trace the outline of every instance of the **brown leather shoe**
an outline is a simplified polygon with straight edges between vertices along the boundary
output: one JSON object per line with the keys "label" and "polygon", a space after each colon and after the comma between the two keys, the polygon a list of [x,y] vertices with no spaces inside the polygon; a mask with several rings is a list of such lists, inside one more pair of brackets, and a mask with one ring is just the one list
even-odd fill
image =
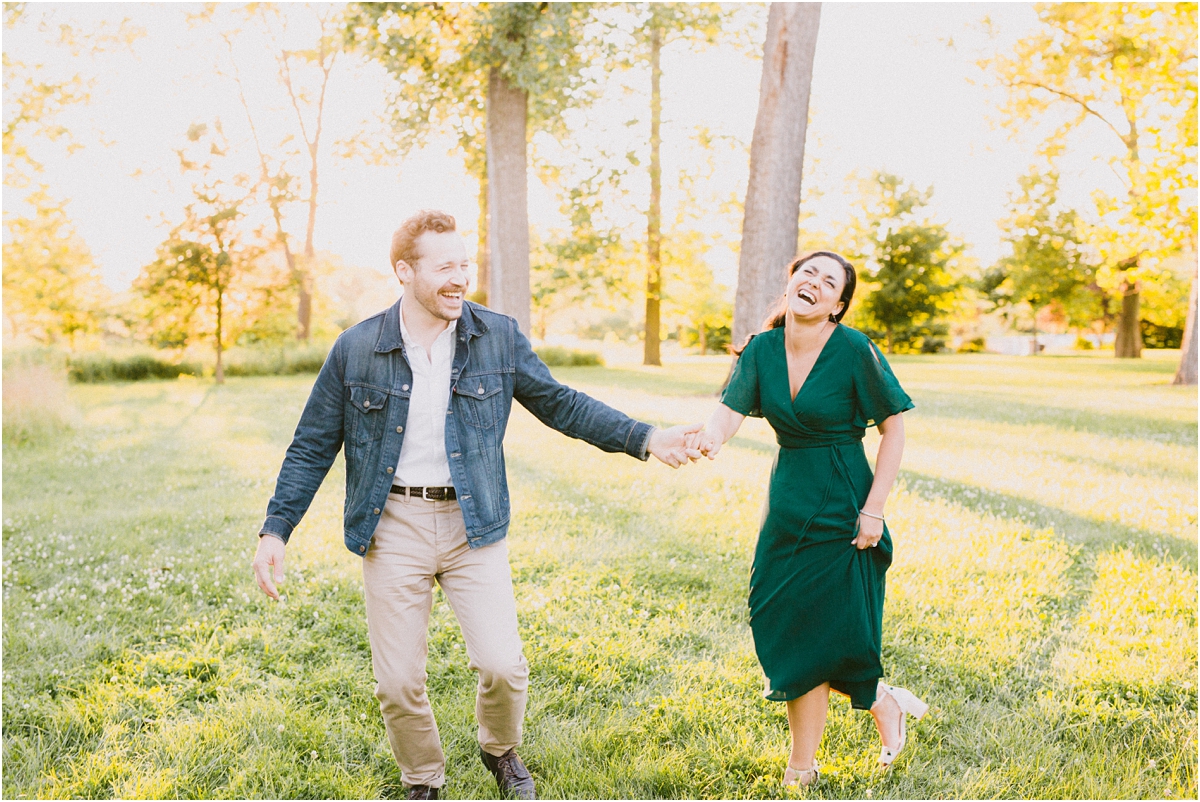
{"label": "brown leather shoe", "polygon": [[439,788],[425,785],[413,785],[408,788],[407,799],[412,800],[437,800],[439,797]]}
{"label": "brown leather shoe", "polygon": [[485,765],[495,778],[502,794],[508,799],[536,800],[535,785],[533,779],[513,747],[498,758],[481,749],[480,754]]}

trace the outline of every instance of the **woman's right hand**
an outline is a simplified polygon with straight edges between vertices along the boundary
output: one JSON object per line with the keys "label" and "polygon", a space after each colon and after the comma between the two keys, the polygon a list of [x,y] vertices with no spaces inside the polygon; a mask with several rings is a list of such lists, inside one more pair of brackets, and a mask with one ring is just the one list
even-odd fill
{"label": "woman's right hand", "polygon": [[717,437],[709,432],[705,429],[696,434],[695,448],[711,460],[714,459],[721,448],[722,443]]}

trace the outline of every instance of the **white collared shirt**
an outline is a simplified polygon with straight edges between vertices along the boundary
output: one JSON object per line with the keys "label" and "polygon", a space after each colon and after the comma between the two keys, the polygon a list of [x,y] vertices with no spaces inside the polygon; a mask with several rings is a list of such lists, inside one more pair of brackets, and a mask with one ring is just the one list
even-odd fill
{"label": "white collared shirt", "polygon": [[445,444],[445,426],[451,391],[450,386],[457,322],[452,320],[434,342],[430,353],[409,336],[401,309],[400,326],[405,353],[412,372],[412,384],[408,415],[400,454],[395,473],[394,484],[409,487],[446,487],[453,486]]}

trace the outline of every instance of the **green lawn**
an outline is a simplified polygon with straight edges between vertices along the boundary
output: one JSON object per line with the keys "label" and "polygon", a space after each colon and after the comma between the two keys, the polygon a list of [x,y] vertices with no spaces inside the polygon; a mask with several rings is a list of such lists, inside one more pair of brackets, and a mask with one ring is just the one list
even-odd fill
{"label": "green lawn", "polygon": [[[1092,357],[898,356],[893,366],[918,406],[906,419],[908,443],[901,483],[887,507],[897,554],[889,579],[883,655],[889,681],[911,688],[933,705],[890,776],[872,771],[878,745],[869,716],[835,701],[819,759],[829,770],[809,798],[1195,798],[1197,794],[1197,391],[1169,386],[1175,363],[1152,352],[1137,362]],[[290,546],[285,602],[271,604],[256,590],[249,565],[266,499],[313,377],[233,379],[222,388],[197,380],[72,387],[73,428],[61,436],[4,450],[3,787],[4,797],[393,797],[403,794],[374,698],[357,558],[341,546],[342,465],[336,466]],[[545,797],[778,798],[787,745],[784,706],[763,701],[745,607],[747,575],[775,442],[764,422],[751,419],[717,461],[677,470],[602,453],[550,431],[516,407],[506,443],[514,509],[510,548],[532,686],[523,754]],[[706,418],[729,363],[715,358],[658,368],[557,368],[557,376],[645,420],[666,424]],[[439,597],[430,627],[429,686],[449,758],[447,797],[495,798],[495,785],[475,755],[472,676],[449,606]]]}

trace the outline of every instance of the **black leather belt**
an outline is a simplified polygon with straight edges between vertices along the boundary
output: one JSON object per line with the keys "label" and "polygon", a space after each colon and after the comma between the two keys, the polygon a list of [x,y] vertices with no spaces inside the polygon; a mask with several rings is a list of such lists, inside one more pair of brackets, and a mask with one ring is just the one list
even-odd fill
{"label": "black leather belt", "polygon": [[457,497],[455,487],[406,487],[394,485],[391,488],[391,493],[406,496],[438,501],[451,500],[456,500]]}

